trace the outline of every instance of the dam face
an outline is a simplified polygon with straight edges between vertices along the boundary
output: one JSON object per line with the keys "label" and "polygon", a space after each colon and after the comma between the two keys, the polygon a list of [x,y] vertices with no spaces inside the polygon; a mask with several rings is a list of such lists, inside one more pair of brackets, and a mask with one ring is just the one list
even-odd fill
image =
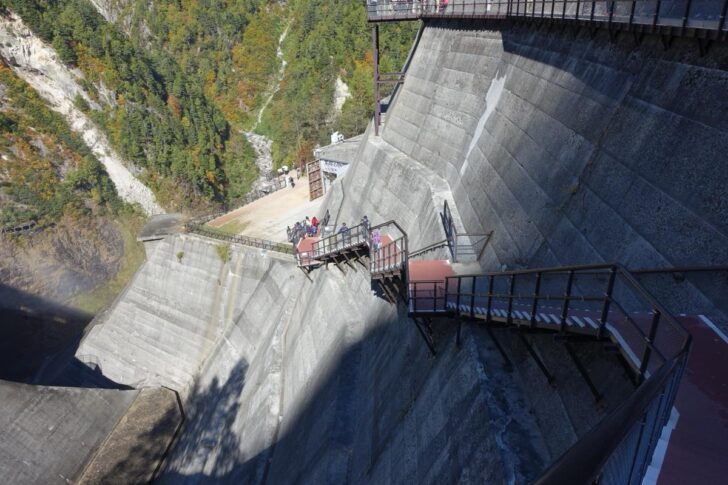
{"label": "dam face", "polygon": [[[528,335],[527,343],[554,376],[550,383],[513,331],[465,324],[460,345],[455,344],[456,321],[441,318],[430,325],[437,353],[433,358],[403,306],[387,303],[362,265],[321,267],[305,276],[291,260],[256,249],[233,246],[228,259],[221,256],[221,243],[192,235],[173,235],[150,247],[147,262],[121,297],[81,343],[76,357],[90,356],[108,379],[133,387],[168,386],[180,392],[187,419],[157,479],[164,483],[528,483],[634,391],[618,356],[597,342],[580,344],[577,354],[605,397],[599,407],[564,346],[549,334]],[[616,261],[630,267],[706,265],[725,261],[728,254],[728,169],[715,155],[728,153],[727,49],[717,43],[705,58],[679,39],[668,52],[649,36],[638,46],[628,37],[611,41],[606,33],[497,25],[427,21],[401,87],[389,105],[381,138],[369,128],[345,177],[336,183],[322,205],[337,223],[356,223],[365,213],[373,223],[395,219],[406,229],[413,250],[445,239],[439,213],[447,201],[459,230],[470,233],[495,232],[476,267],[488,270]],[[678,288],[656,285],[654,290],[666,303],[725,310],[726,302],[709,281],[688,279]]]}

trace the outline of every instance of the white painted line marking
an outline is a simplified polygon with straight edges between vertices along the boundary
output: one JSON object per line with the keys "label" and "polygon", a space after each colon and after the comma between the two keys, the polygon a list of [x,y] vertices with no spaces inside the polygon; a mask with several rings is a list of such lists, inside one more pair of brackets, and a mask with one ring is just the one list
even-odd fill
{"label": "white painted line marking", "polygon": [[585,324],[576,316],[571,316],[570,318],[574,321],[575,321],[577,325],[583,328],[585,327]]}
{"label": "white painted line marking", "polygon": [[520,311],[514,310],[515,315],[520,319],[525,319],[523,315]]}
{"label": "white painted line marking", "polygon": [[588,324],[594,328],[598,328],[598,326],[592,319],[588,317],[584,317],[584,319]]}
{"label": "white painted line marking", "polygon": [[608,323],[605,326],[607,329],[615,338],[620,344],[621,347],[627,355],[633,362],[635,366],[640,366],[640,361],[636,355],[615,327]]}
{"label": "white painted line marking", "polygon": [[561,323],[560,318],[559,318],[552,314],[550,314],[550,316],[554,323],[559,324]]}
{"label": "white painted line marking", "polygon": [[676,407],[673,407],[668,421],[663,428],[657,444],[650,464],[641,485],[656,485],[658,480],[668,446],[672,431],[676,428],[680,415]]}
{"label": "white painted line marking", "polygon": [[549,323],[549,318],[544,313],[540,313],[539,316],[541,317],[541,321],[545,323]]}
{"label": "white painted line marking", "polygon": [[700,318],[703,323],[709,327],[727,344],[728,344],[728,336],[727,336],[709,319],[703,315],[699,315],[698,317]]}

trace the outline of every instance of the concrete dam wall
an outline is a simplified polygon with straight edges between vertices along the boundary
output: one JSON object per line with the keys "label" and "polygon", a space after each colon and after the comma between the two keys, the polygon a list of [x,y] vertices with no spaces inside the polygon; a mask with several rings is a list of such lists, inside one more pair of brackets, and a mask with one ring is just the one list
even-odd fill
{"label": "concrete dam wall", "polygon": [[[482,261],[487,269],[553,266],[617,261],[631,268],[723,264],[728,258],[728,170],[726,156],[728,150],[727,45],[718,43],[706,56],[700,57],[696,41],[678,40],[667,51],[658,37],[646,37],[639,48],[630,34],[611,41],[607,31],[539,29],[531,25],[490,30],[476,24],[443,22],[427,24],[398,100],[388,116],[382,138],[393,147],[440,175],[450,186],[466,230],[473,232],[495,230],[490,249]],[[691,304],[706,306],[703,295],[726,311],[725,285],[706,278],[696,282],[701,292],[683,286],[681,296],[663,292],[662,300],[682,299],[682,313]]]}
{"label": "concrete dam wall", "polygon": [[[289,260],[250,248],[232,248],[229,260],[220,257],[219,243],[190,235],[169,236],[149,249],[148,260],[125,292],[82,342],[76,356],[92,355],[108,379],[136,387],[168,385],[182,393],[188,418],[158,480],[165,483],[449,483],[453,482],[528,483],[633,390],[616,355],[597,343],[579,344],[577,354],[605,397],[599,408],[562,344],[546,334],[525,337],[556,378],[550,385],[513,331],[465,324],[461,347],[455,346],[455,321],[445,320],[431,323],[438,356],[432,357],[403,306],[387,303],[363,266],[318,268],[307,277]],[[649,37],[638,50],[623,38],[612,44],[602,32],[593,38],[568,31],[542,32],[501,25],[493,30],[460,23],[433,23],[426,26],[402,87],[388,112],[382,138],[366,133],[353,164],[323,202],[338,222],[356,223],[364,213],[375,223],[395,219],[408,231],[411,250],[444,239],[439,213],[447,200],[461,231],[495,233],[479,264],[486,268],[618,261],[634,267],[725,262],[726,250],[725,162],[708,155],[725,152],[725,56],[720,44],[703,59],[678,42],[668,53]],[[691,302],[721,303],[708,287],[688,282]]]}

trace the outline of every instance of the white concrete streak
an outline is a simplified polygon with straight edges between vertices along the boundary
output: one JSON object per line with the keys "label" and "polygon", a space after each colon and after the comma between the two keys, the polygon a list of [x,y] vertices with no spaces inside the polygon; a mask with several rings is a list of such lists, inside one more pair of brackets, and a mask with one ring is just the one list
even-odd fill
{"label": "white concrete streak", "polygon": [[471,153],[477,144],[485,128],[486,123],[491,115],[495,110],[496,105],[499,101],[505,85],[506,77],[504,73],[500,78],[497,73],[492,81],[486,94],[486,106],[484,111],[478,122],[475,132],[470,142],[467,153],[465,157],[465,161],[460,171],[460,175],[463,176],[469,166]]}

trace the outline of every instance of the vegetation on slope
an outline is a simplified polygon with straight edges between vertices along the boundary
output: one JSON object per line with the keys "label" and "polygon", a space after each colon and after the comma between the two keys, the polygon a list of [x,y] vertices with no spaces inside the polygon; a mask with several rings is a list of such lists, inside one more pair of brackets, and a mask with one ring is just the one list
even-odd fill
{"label": "vegetation on slope", "polygon": [[70,303],[77,308],[94,312],[109,304],[126,284],[143,260],[143,248],[136,241],[136,234],[145,221],[142,213],[121,202],[105,170],[76,133],[72,132],[62,116],[50,110],[36,92],[0,62],[0,227],[6,227],[37,221],[36,231],[28,235],[0,235],[0,279],[6,287],[14,288],[24,293]]}
{"label": "vegetation on slope", "polygon": [[0,225],[8,226],[34,220],[41,225],[52,224],[65,215],[81,217],[93,214],[116,213],[122,206],[113,186],[102,166],[79,137],[70,130],[62,116],[49,110],[34,90],[20,79],[5,65],[0,64],[0,86],[4,92],[0,106],[0,180],[2,184],[0,212]]}
{"label": "vegetation on slope", "polygon": [[[340,129],[347,137],[363,132],[373,112],[373,60],[371,50],[371,30],[367,23],[364,2],[332,0],[293,0],[288,3],[293,21],[287,39],[285,49],[288,68],[280,90],[264,117],[261,131],[274,140],[273,153],[276,162],[296,165],[309,159],[315,144],[328,144],[330,132]],[[412,21],[380,26],[380,46],[383,54],[379,64],[383,72],[393,72],[401,69],[414,37],[418,25]],[[350,86],[351,96],[344,105],[340,116],[333,112],[334,86],[338,76]]]}
{"label": "vegetation on slope", "polygon": [[139,40],[152,51],[166,51],[171,54],[184,72],[201,87],[204,93],[221,111],[236,130],[249,128],[278,68],[276,53],[279,38],[287,12],[277,1],[255,0],[192,0],[183,2],[158,0],[154,2],[143,0],[132,0],[125,3],[121,15],[129,26],[130,38]]}
{"label": "vegetation on slope", "polygon": [[[144,177],[165,206],[185,206],[203,200],[221,202],[245,194],[255,176],[254,153],[245,140],[233,133],[222,112],[207,100],[204,85],[184,71],[173,56],[167,53],[164,45],[157,49],[144,49],[130,39],[115,26],[107,23],[87,0],[61,0],[55,3],[36,0],[7,0],[8,7],[20,15],[34,32],[53,46],[66,64],[80,68],[86,78],[85,87],[101,109],[96,110],[84,103],[77,103],[108,133],[112,143],[124,157],[146,170]],[[194,45],[195,33],[186,31],[185,17],[181,17],[175,34],[181,39],[176,42]],[[190,14],[201,15],[203,11],[215,11],[215,8],[203,8]],[[206,30],[217,29],[213,22],[205,22]],[[238,25],[233,20],[226,28],[233,29]]]}

